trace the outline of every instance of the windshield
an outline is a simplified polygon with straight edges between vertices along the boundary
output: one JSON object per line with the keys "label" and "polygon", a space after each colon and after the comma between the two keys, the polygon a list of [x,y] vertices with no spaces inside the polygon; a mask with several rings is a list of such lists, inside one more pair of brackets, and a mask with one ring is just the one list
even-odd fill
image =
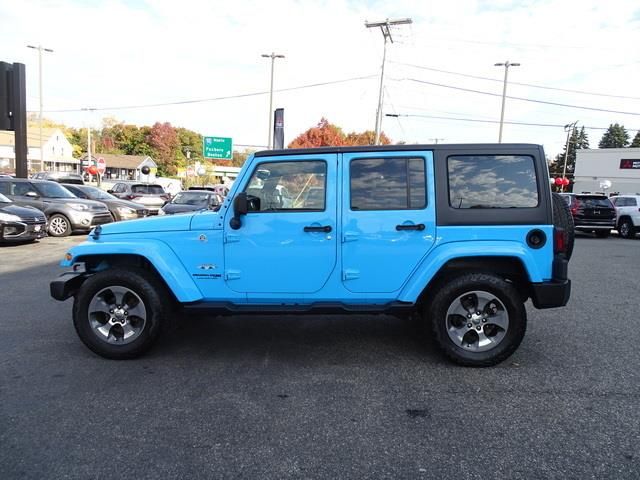
{"label": "windshield", "polygon": [[589,208],[613,208],[608,198],[596,196],[590,197],[578,197],[577,199],[579,203],[582,207]]}
{"label": "windshield", "polygon": [[0,203],[11,203],[11,200],[2,194],[0,192]]}
{"label": "windshield", "polygon": [[106,200],[117,199],[114,196],[96,187],[86,186],[80,189],[90,198],[96,200]]}
{"label": "windshield", "polygon": [[70,192],[65,188],[58,184],[54,182],[44,182],[42,183],[34,183],[35,188],[37,189],[41,196],[51,198],[78,198]]}
{"label": "windshield", "polygon": [[182,192],[178,193],[171,203],[181,205],[207,205],[209,193],[199,192]]}
{"label": "windshield", "polygon": [[165,194],[164,189],[159,185],[133,185],[131,188],[132,193],[150,194],[157,195]]}

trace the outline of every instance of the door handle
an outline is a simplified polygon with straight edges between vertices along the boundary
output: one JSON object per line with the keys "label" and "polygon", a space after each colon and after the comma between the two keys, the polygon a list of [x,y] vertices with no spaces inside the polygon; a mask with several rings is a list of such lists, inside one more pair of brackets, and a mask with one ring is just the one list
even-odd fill
{"label": "door handle", "polygon": [[396,230],[399,231],[411,230],[422,231],[425,229],[425,225],[421,223],[419,224],[415,224],[403,225],[405,224],[400,225],[396,225]]}
{"label": "door handle", "polygon": [[305,226],[304,228],[304,232],[321,232],[328,233],[332,231],[332,227],[328,225],[324,226]]}

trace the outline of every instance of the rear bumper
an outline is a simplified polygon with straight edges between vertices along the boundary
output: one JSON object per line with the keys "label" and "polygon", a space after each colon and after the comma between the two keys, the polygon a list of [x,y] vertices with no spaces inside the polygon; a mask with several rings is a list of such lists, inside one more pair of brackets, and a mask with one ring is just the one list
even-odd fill
{"label": "rear bumper", "polygon": [[553,280],[547,282],[535,283],[531,283],[531,298],[534,305],[537,309],[555,308],[565,306],[570,298],[571,288],[571,282],[568,278],[568,260],[559,255],[554,258],[552,269]]}
{"label": "rear bumper", "polygon": [[586,220],[579,220],[575,222],[575,229],[578,230],[588,230],[586,231],[595,230],[608,230],[616,228],[615,218],[610,220],[596,220],[592,221]]}
{"label": "rear bumper", "polygon": [[532,284],[532,293],[531,297],[535,308],[542,309],[562,307],[567,304],[570,297],[571,289],[571,281],[567,279],[562,281],[555,281]]}
{"label": "rear bumper", "polygon": [[74,295],[82,284],[87,279],[88,275],[84,273],[69,272],[65,272],[53,281],[50,284],[50,291],[51,297],[59,301],[63,301]]}

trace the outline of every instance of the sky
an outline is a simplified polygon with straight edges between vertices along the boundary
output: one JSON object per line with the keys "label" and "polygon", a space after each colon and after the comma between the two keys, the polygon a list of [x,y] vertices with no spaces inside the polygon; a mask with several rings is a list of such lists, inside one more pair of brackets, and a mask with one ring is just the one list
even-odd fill
{"label": "sky", "polygon": [[[260,57],[273,52],[286,56],[274,63],[274,108],[285,108],[285,145],[324,117],[347,132],[374,130],[384,40],[380,28],[366,28],[364,23],[410,17],[413,23],[392,28],[392,42],[387,47],[382,130],[396,143],[477,143],[498,141],[504,69],[493,64],[507,61],[521,63],[509,69],[507,96],[618,112],[582,109],[507,98],[504,121],[553,125],[547,126],[504,125],[503,141],[543,144],[549,158],[562,151],[566,136],[563,126],[578,121],[578,126],[606,128],[610,123],[621,122],[634,136],[640,125],[640,4],[635,0],[511,0],[369,0],[272,0],[268,2],[255,0],[106,0],[0,0],[0,61],[25,63],[27,72],[27,108],[38,111],[38,53],[26,45],[41,45],[55,51],[43,54],[43,116],[75,127],[100,127],[104,116],[139,125],[150,125],[158,121],[192,129],[204,135],[232,137],[235,145],[268,145],[270,59]],[[592,148],[596,147],[604,130],[588,128]],[[152,107],[148,105],[196,100],[196,102]]]}

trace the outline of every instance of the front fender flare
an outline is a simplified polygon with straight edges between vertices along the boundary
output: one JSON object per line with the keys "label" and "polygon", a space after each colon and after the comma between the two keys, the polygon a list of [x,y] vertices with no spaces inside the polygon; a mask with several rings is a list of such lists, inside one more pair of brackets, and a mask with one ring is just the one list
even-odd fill
{"label": "front fender flare", "polygon": [[73,247],[69,252],[71,259],[65,259],[59,264],[64,267],[70,267],[76,262],[82,262],[83,257],[91,256],[95,257],[117,255],[136,255],[144,258],[151,263],[173,293],[179,302],[193,302],[202,300],[203,296],[175,252],[164,242],[157,240],[136,238],[135,241],[110,241],[106,243],[88,241]]}

